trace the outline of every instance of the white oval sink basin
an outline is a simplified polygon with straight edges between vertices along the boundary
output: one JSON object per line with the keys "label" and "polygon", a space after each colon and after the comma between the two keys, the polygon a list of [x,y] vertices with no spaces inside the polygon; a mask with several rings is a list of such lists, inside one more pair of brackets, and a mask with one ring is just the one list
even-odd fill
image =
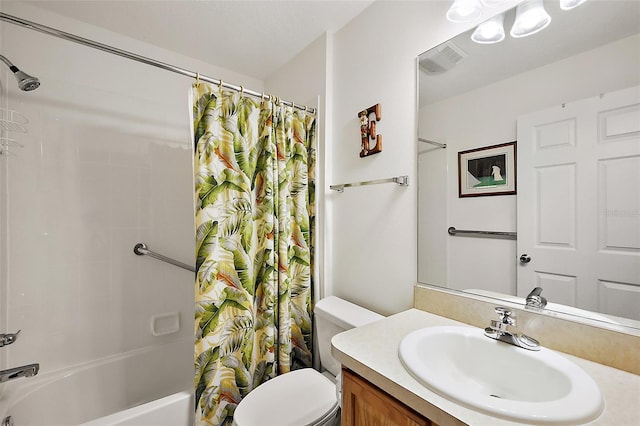
{"label": "white oval sink basin", "polygon": [[592,378],[578,366],[556,352],[543,348],[539,351],[530,351],[486,337],[481,329],[461,326],[426,327],[415,331],[402,338],[399,349],[399,356],[404,366],[412,376],[431,390],[450,400],[492,415],[516,421],[538,424],[581,424],[597,418],[603,410],[603,401],[599,388]]}

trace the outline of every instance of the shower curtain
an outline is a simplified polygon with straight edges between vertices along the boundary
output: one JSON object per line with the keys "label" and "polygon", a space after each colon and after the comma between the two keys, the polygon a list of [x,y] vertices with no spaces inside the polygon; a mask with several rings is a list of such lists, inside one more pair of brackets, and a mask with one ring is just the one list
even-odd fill
{"label": "shower curtain", "polygon": [[285,105],[275,99],[260,100],[199,82],[192,89],[196,218],[196,267],[195,358],[196,422],[201,425],[230,425],[235,407],[251,390],[269,379],[293,369],[312,366],[312,311],[315,169],[315,116]]}

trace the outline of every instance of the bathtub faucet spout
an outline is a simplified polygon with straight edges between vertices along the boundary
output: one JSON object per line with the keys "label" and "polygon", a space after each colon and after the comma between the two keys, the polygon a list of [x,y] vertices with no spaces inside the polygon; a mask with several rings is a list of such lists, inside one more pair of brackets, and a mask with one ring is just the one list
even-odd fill
{"label": "bathtub faucet spout", "polygon": [[36,363],[9,369],[4,370],[0,370],[0,383],[15,379],[21,377],[31,377],[37,375],[39,371],[39,364],[37,363]]}
{"label": "bathtub faucet spout", "polygon": [[3,346],[9,345],[13,343],[17,340],[19,334],[20,334],[21,330],[19,330],[15,333],[4,333],[0,334],[0,347],[5,347]]}

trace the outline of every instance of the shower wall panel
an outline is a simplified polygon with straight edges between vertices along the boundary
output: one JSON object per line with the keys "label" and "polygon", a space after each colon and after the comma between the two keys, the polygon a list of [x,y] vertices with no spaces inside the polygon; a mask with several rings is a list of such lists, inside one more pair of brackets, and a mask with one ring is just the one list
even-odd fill
{"label": "shower wall panel", "polygon": [[[193,273],[132,252],[135,243],[144,242],[153,250],[186,263],[194,264],[193,182],[188,99],[190,79],[96,50],[4,23],[0,24],[1,52],[22,69],[40,78],[42,85],[33,92],[22,92],[12,83],[1,101],[27,118],[26,131],[15,135],[22,146],[2,158],[2,205],[6,205],[6,231],[2,230],[6,275],[3,279],[2,305],[7,312],[2,318],[0,332],[23,329],[18,342],[3,350],[9,367],[39,361],[43,373],[122,352],[181,340],[188,341],[193,332],[194,303]],[[165,61],[261,90],[262,84],[249,78],[22,4],[2,2],[3,11]],[[152,329],[152,318],[163,314],[179,317],[180,330],[163,336]],[[166,362],[193,363],[193,346],[187,345],[179,359]],[[185,377],[187,387],[193,377]]]}

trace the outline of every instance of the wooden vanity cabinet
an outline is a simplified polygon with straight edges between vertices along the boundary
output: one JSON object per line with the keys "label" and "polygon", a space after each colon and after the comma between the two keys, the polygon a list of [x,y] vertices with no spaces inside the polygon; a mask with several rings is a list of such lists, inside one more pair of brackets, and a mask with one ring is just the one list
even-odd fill
{"label": "wooden vanity cabinet", "polygon": [[438,426],[429,420],[359,376],[347,369],[343,368],[342,399],[342,415],[341,426]]}

